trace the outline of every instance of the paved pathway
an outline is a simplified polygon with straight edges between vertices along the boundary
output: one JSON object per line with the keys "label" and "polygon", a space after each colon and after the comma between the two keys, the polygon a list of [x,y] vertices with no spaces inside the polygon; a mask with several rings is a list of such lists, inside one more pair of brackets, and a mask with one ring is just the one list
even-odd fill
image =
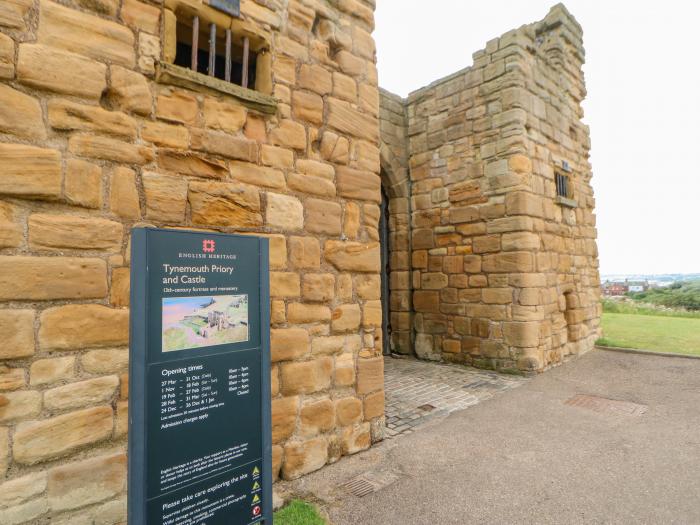
{"label": "paved pathway", "polygon": [[495,394],[523,384],[528,379],[456,365],[441,364],[415,360],[385,357],[386,435],[389,440],[398,435],[409,434],[418,426],[435,419],[445,416],[454,411],[464,409],[491,397]]}
{"label": "paved pathway", "polygon": [[597,350],[553,369],[493,398],[452,414],[409,434],[388,440],[291,483],[279,483],[278,488],[320,502],[334,525],[523,524],[700,524],[700,360],[616,353]]}

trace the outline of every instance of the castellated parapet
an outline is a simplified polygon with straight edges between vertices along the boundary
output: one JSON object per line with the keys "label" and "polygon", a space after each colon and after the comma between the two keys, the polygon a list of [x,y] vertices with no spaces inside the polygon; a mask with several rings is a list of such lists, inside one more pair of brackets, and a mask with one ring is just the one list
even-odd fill
{"label": "castellated parapet", "polygon": [[561,3],[540,22],[521,27],[487,43],[486,48],[473,55],[474,65],[411,93],[405,100],[381,91],[382,175],[389,187],[400,188],[389,197],[393,223],[398,231],[391,246],[391,344],[394,352],[414,354],[422,358],[470,364],[499,370],[540,371],[592,348],[600,332],[599,281],[594,206],[589,159],[589,129],[581,122],[584,95],[582,29]]}

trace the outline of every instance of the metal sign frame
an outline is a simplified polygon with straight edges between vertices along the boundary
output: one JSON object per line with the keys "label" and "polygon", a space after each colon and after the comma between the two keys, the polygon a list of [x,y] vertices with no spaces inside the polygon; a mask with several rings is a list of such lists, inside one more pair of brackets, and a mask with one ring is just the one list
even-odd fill
{"label": "metal sign frame", "polygon": [[[193,523],[237,525],[272,524],[272,505],[270,343],[269,246],[267,238],[192,231],[149,228],[133,228],[131,242],[128,471],[128,523],[132,525],[164,525],[189,512]],[[245,304],[245,321],[238,320],[239,330],[247,326],[246,338],[219,344],[220,339],[200,340],[197,347],[165,349],[165,301],[200,299],[197,295],[182,295],[184,288],[165,288],[158,264],[165,257],[189,255],[189,250],[202,259],[188,264],[200,264],[214,257],[233,257],[221,253],[221,248],[235,254],[235,263],[210,264],[209,268],[229,268],[230,275],[200,277],[218,283],[232,284],[225,290],[240,289],[251,293],[236,295],[206,295],[213,301],[235,300],[226,305],[226,321],[217,326],[216,319],[203,320],[202,337],[207,337],[209,330],[227,330],[237,322],[227,322],[232,309]],[[211,369],[207,396],[197,409],[183,409],[182,397],[173,400],[175,416],[163,414],[164,395],[153,379],[175,370],[187,369],[193,361]],[[187,464],[194,463],[183,470],[182,464],[161,468],[173,457],[161,454],[160,449],[172,450],[174,439],[168,439],[165,433],[183,436],[182,432],[193,438],[177,443]],[[200,450],[240,436],[242,432],[246,438],[252,435],[250,448],[231,446],[225,452],[191,457]],[[252,365],[232,370],[251,370],[244,386],[238,388],[238,372],[232,376],[231,362]],[[254,461],[235,465],[233,450],[243,451],[238,457]],[[246,421],[260,422],[260,428],[249,429]],[[211,425],[220,424],[223,432],[211,432]],[[171,471],[170,485],[164,484],[164,474]],[[220,462],[208,471],[213,456]],[[202,512],[196,515],[198,502],[212,500],[201,504]],[[164,425],[165,418],[180,417]],[[197,411],[199,416],[182,416]],[[191,290],[218,290],[192,287]],[[186,279],[198,278],[192,272]],[[219,334],[223,339],[232,331]],[[257,272],[257,280],[250,278]]]}

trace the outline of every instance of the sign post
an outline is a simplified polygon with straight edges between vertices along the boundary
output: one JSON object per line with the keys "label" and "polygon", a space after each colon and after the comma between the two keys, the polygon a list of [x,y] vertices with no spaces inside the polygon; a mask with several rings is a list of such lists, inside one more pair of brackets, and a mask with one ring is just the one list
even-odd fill
{"label": "sign post", "polygon": [[254,237],[137,227],[132,233],[129,410],[129,471],[128,524],[133,525],[236,525],[272,522],[269,319],[268,239]]}

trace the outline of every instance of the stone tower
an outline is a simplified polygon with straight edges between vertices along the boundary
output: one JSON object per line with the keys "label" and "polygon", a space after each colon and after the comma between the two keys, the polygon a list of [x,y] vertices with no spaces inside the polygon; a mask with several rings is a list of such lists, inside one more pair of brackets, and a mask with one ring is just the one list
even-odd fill
{"label": "stone tower", "polygon": [[393,351],[415,354],[421,358],[451,361],[504,370],[539,371],[567,357],[591,349],[599,333],[599,281],[593,194],[591,184],[589,129],[581,122],[584,95],[582,29],[561,3],[541,21],[510,32],[487,43],[486,48],[473,55],[474,65],[411,93],[406,100],[381,91],[382,178],[390,197],[391,255],[391,327]]}

